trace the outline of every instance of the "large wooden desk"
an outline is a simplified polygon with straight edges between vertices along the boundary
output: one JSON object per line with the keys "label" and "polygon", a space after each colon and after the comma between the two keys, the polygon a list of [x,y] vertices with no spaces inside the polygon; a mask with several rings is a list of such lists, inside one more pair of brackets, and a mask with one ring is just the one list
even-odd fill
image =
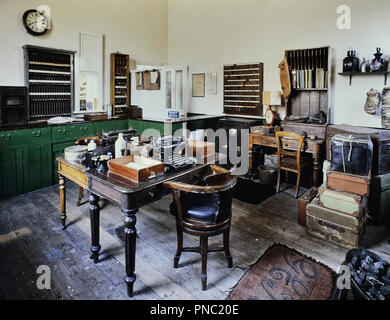
{"label": "large wooden desk", "polygon": [[[317,139],[313,140],[309,139],[305,139],[304,144],[302,148],[302,152],[308,153],[312,155],[313,163],[313,183],[315,186],[319,186],[320,182],[321,163],[323,152],[325,140],[323,139]],[[256,145],[273,148],[277,149],[277,144],[276,137],[272,136],[265,136],[260,134],[251,133],[249,136],[249,154],[250,172],[255,168],[252,168],[252,148]],[[296,140],[288,139],[282,139],[282,142],[285,149],[293,150],[296,151],[298,147],[298,143]]]}
{"label": "large wooden desk", "polygon": [[78,207],[81,203],[81,200],[83,196],[83,189],[88,189],[88,179],[86,175],[85,176],[86,167],[79,164],[67,161],[64,159],[64,155],[56,158],[58,162],[59,187],[60,191],[60,216],[63,230],[66,226],[66,189],[65,180],[66,178],[76,183],[79,187],[79,194],[77,203]]}
{"label": "large wooden desk", "polygon": [[136,183],[118,176],[109,173],[101,174],[94,169],[84,172],[88,179],[90,209],[91,231],[91,259],[97,264],[101,246],[99,240],[99,218],[100,214],[99,199],[102,197],[121,206],[121,210],[124,215],[125,233],[125,250],[126,272],[125,281],[127,285],[128,296],[133,296],[133,285],[136,279],[135,270],[136,234],[136,214],[141,206],[153,202],[170,193],[168,189],[163,186],[164,182],[171,180],[193,183],[210,173],[209,164],[200,164],[179,172],[167,173],[163,176],[157,177],[144,182]]}

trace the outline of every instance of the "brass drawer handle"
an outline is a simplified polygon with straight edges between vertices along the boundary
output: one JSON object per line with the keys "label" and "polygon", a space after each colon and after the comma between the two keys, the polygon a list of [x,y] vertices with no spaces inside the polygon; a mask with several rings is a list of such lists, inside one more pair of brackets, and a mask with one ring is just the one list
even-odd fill
{"label": "brass drawer handle", "polygon": [[1,138],[5,141],[9,141],[10,140],[12,136],[9,134],[5,135],[1,135]]}
{"label": "brass drawer handle", "polygon": [[35,137],[40,137],[41,135],[41,131],[39,130],[35,132],[34,130],[32,133],[32,135]]}
{"label": "brass drawer handle", "polygon": [[61,135],[65,135],[66,133],[66,129],[58,129],[58,131]]}
{"label": "brass drawer handle", "polygon": [[85,132],[87,132],[87,127],[80,127],[80,131]]}

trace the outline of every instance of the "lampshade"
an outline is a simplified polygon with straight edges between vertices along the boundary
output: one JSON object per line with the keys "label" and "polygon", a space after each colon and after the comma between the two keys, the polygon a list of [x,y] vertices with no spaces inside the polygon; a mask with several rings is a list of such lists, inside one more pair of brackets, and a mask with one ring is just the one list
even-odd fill
{"label": "lampshade", "polygon": [[263,103],[264,105],[273,106],[280,106],[281,104],[281,92],[279,91],[263,91]]}

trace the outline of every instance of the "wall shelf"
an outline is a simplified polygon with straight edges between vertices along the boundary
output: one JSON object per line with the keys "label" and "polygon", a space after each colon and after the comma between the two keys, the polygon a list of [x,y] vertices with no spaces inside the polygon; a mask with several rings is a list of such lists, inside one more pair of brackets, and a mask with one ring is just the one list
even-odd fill
{"label": "wall shelf", "polygon": [[291,89],[294,91],[328,91],[328,88],[294,88],[296,89]]}
{"label": "wall shelf", "polygon": [[118,116],[122,117],[127,116],[130,105],[130,79],[129,74],[130,68],[129,63],[130,59],[128,54],[111,53],[110,57],[111,65],[110,75],[111,93],[111,104],[113,109],[112,112],[114,116]]}
{"label": "wall shelf", "polygon": [[390,71],[386,71],[382,72],[343,72],[338,74],[344,76],[349,76],[350,78],[350,86],[352,83],[352,77],[355,76],[370,76],[380,75],[384,76],[384,81],[385,87],[387,84],[387,78],[390,72]]}

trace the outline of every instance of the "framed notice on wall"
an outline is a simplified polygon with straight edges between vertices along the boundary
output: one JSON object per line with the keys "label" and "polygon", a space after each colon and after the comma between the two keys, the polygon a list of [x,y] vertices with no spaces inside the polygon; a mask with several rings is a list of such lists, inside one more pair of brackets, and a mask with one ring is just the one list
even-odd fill
{"label": "framed notice on wall", "polygon": [[205,97],[205,74],[203,73],[199,73],[197,74],[193,74],[192,77],[192,97]]}
{"label": "framed notice on wall", "polygon": [[210,94],[217,94],[217,73],[207,73],[206,75],[206,79],[207,93]]}

